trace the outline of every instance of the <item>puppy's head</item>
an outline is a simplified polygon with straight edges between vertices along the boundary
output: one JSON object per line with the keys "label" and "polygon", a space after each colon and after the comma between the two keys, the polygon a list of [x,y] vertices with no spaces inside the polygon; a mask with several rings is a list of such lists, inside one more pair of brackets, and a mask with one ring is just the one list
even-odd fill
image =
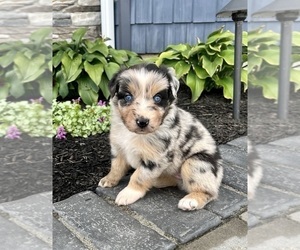
{"label": "puppy's head", "polygon": [[162,123],[170,107],[175,101],[177,96],[177,92],[179,88],[179,82],[176,78],[173,69],[162,66],[159,67],[154,64],[139,64],[131,67],[127,69],[123,69],[114,76],[110,83],[110,91],[112,100],[112,104],[117,110],[123,122],[129,131],[141,134],[151,133],[158,129]]}

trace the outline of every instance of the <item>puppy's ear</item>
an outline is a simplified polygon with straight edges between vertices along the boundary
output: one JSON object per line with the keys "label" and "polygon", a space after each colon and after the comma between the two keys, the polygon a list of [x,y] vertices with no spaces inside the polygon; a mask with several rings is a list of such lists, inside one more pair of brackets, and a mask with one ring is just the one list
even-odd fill
{"label": "puppy's ear", "polygon": [[170,76],[170,82],[171,92],[174,98],[178,97],[177,96],[177,93],[179,89],[180,85],[179,81],[176,77],[175,71],[172,67],[168,68],[168,73]]}
{"label": "puppy's ear", "polygon": [[120,72],[119,72],[117,73],[116,73],[110,81],[109,84],[110,97],[113,98],[118,91],[119,89],[119,80],[118,80]]}

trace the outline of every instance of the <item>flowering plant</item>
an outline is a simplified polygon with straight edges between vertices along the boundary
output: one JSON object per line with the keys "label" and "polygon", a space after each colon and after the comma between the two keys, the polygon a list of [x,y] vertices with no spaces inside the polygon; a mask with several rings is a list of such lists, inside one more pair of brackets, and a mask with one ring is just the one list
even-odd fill
{"label": "flowering plant", "polygon": [[97,105],[88,105],[83,109],[80,104],[81,99],[79,97],[78,99],[70,101],[61,102],[53,101],[52,107],[53,115],[53,129],[57,139],[66,139],[66,133],[68,133],[74,137],[87,137],[98,133],[107,132],[109,129],[110,123],[109,119],[110,113],[110,107],[105,104],[107,103],[103,101],[99,101]]}
{"label": "flowering plant", "polygon": [[26,134],[32,137],[52,137],[53,135],[51,123],[52,119],[51,109],[46,109],[42,103],[42,98],[37,100],[24,101],[16,102],[8,102],[5,100],[0,100],[0,137],[4,136],[9,139],[16,139],[21,137],[21,134]]}
{"label": "flowering plant", "polygon": [[14,125],[10,125],[12,126],[8,127],[7,132],[5,138],[10,139],[21,139],[20,134],[21,136],[21,133],[18,128]]}

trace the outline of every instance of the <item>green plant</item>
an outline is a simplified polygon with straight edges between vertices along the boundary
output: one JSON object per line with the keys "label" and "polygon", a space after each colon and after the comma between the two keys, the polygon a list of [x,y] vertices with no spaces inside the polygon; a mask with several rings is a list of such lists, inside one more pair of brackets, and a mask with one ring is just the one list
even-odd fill
{"label": "green plant", "polygon": [[47,109],[37,100],[33,100],[30,102],[26,101],[14,102],[8,102],[5,100],[0,100],[0,115],[1,119],[0,128],[0,137],[4,136],[8,133],[10,127],[14,126],[23,134],[27,134],[33,137],[53,137],[52,122],[52,113],[51,109]]}
{"label": "green plant", "polygon": [[[192,95],[192,102],[196,101],[204,90],[209,91],[214,88],[223,88],[224,98],[233,99],[233,82],[234,60],[234,47],[233,43],[234,35],[231,31],[224,31],[224,26],[209,35],[205,43],[198,40],[197,44],[193,46],[188,44],[169,45],[166,50],[159,55],[156,61],[157,65],[165,64],[174,68],[176,73],[177,77],[182,79],[185,84],[191,89]],[[243,66],[245,66],[247,58],[247,53],[246,49],[247,43],[247,35],[244,31],[243,36]],[[242,68],[242,80],[245,90],[247,87],[247,72],[246,68]]]}
{"label": "green plant", "polygon": [[[249,63],[248,67],[249,73],[249,86],[261,87],[263,95],[265,98],[278,100],[278,87],[279,67],[280,47],[279,43],[280,35],[272,31],[263,31],[263,26],[255,30],[249,31],[248,36],[248,59]],[[293,32],[292,47],[292,65],[287,67],[290,68],[290,81],[295,84],[295,91],[300,90],[300,70],[296,68],[299,64],[300,60],[300,32]]]}
{"label": "green plant", "polygon": [[39,96],[43,96],[50,104],[52,101],[51,89],[52,53],[52,49],[49,36],[51,33],[51,29],[44,28],[36,31],[30,35],[28,42],[17,41],[0,44],[0,99],[4,99],[10,96],[17,98],[21,97],[26,94],[31,97],[31,92],[36,93],[36,90],[39,89]]}
{"label": "green plant", "polygon": [[81,28],[73,33],[71,42],[64,41],[54,42],[53,45],[53,73],[54,81],[53,92],[54,98],[61,96],[62,98],[66,98],[71,90],[75,92],[75,98],[80,96],[85,104],[91,105],[97,103],[98,99],[98,93],[100,89],[106,99],[109,95],[108,82],[119,69],[121,65],[130,66],[141,62],[142,60],[136,53],[124,50],[117,50],[105,44],[105,40],[100,38],[93,41],[83,38],[87,30],[86,28]]}
{"label": "green plant", "polygon": [[53,119],[53,132],[58,134],[63,125],[63,130],[68,133],[74,137],[86,137],[100,133],[109,131],[110,123],[109,119],[110,115],[110,107],[100,102],[99,105],[88,105],[83,109],[78,101],[72,101],[58,102],[54,100],[52,105]]}

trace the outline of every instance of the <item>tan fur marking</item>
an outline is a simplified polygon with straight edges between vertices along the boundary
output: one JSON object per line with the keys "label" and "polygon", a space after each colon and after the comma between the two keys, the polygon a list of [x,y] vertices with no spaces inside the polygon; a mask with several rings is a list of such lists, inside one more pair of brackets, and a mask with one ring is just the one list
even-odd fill
{"label": "tan fur marking", "polygon": [[158,188],[162,188],[174,186],[177,186],[177,179],[173,176],[164,174],[160,176],[156,179],[155,179],[153,183],[153,187]]}
{"label": "tan fur marking", "polygon": [[147,86],[149,86],[149,91],[147,91],[146,96],[147,99],[151,99],[158,93],[163,90],[167,89],[168,87],[168,83],[166,79],[164,78],[162,79],[160,79],[160,80],[153,83]]}
{"label": "tan fur marking", "polygon": [[197,201],[198,203],[198,205],[196,209],[200,209],[204,207],[210,200],[211,202],[211,196],[209,194],[202,192],[194,192],[190,193],[183,198],[184,199],[193,199]]}
{"label": "tan fur marking", "polygon": [[117,185],[122,178],[123,177],[124,177],[130,168],[130,167],[126,162],[124,157],[120,155],[118,155],[117,158],[113,159],[112,162],[111,169],[108,175],[101,179],[99,183],[99,186],[106,187],[113,187]]}
{"label": "tan fur marking", "polygon": [[141,170],[141,168],[137,168],[133,174],[132,175],[130,179],[129,183],[127,187],[128,187],[141,192],[146,192],[153,186],[151,180],[152,179],[144,180],[145,179],[140,177],[142,177]]}

